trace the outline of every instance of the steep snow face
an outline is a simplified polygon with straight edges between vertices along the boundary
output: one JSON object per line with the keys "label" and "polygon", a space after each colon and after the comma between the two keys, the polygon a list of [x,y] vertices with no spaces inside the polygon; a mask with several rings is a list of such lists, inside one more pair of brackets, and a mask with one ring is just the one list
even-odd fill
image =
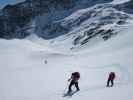
{"label": "steep snow face", "polygon": [[129,0],[112,0],[114,1],[110,3],[112,4],[121,4],[131,1]]}
{"label": "steep snow face", "polygon": [[[100,4],[102,5],[97,5],[93,7],[79,10],[67,17],[61,20],[55,21],[45,26],[42,26],[42,32],[39,32],[42,38],[52,38],[56,37],[58,38],[53,39],[49,41],[52,41],[51,45],[57,47],[62,45],[68,46],[69,49],[73,49],[79,47],[81,47],[85,45],[91,45],[99,42],[104,40],[108,40],[110,37],[114,36],[118,33],[126,28],[126,24],[128,27],[129,22],[133,21],[132,20],[132,16],[122,12],[118,11],[114,8],[113,9],[113,5],[109,4]],[[39,28],[44,22],[46,21],[40,20],[38,24]],[[62,46],[62,47],[63,48],[65,46]],[[68,43],[69,45],[69,46],[67,45]],[[39,25],[40,23],[41,25]],[[60,36],[58,37],[56,36]]]}

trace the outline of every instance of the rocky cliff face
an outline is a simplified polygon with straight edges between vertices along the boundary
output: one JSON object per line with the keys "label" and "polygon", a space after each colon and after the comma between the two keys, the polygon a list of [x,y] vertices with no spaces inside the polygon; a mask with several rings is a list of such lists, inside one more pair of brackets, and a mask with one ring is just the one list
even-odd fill
{"label": "rocky cliff face", "polygon": [[[107,40],[111,37],[116,35],[118,32],[122,30],[124,25],[128,23],[129,20],[132,20],[132,17],[129,15],[123,12],[121,12],[115,9],[113,5],[109,4],[101,4],[93,7],[80,10],[77,11],[62,20],[56,21],[46,26],[42,28],[41,36],[45,38],[51,38],[60,36],[61,39],[61,34],[64,34],[64,36],[62,36],[62,40],[69,41],[70,41],[76,46],[83,45],[87,44],[93,40],[94,40],[93,42],[97,41],[98,40]],[[58,38],[57,39],[58,41]]]}
{"label": "rocky cliff face", "polygon": [[[54,21],[60,19],[64,18],[64,17],[68,16],[73,12],[79,9],[84,8],[95,5],[96,4],[100,3],[104,3],[112,1],[112,0],[77,0],[25,0],[27,1],[14,5],[8,5],[1,10],[0,15],[0,37],[3,38],[8,38],[6,39],[15,38],[23,38],[30,34],[28,30],[31,28],[32,28],[30,23],[38,16],[43,14],[46,16],[51,14],[56,17],[58,15],[58,18],[56,19],[54,19]],[[56,13],[55,16],[53,12],[57,12],[59,13],[60,14],[59,15]],[[65,13],[60,13],[59,12],[63,12]],[[52,19],[51,22],[53,21]]]}
{"label": "rocky cliff face", "polygon": [[[110,25],[111,23],[124,24],[129,18],[129,16],[125,14],[117,13],[116,13],[114,9],[116,9],[124,11],[129,13],[133,13],[132,11],[133,7],[133,0],[130,1],[126,3],[118,5],[112,5],[104,4],[102,3],[107,3],[113,1],[111,0],[25,0],[27,1],[14,5],[8,5],[1,10],[0,13],[0,38],[4,38],[8,39],[15,38],[24,38],[29,35],[32,34],[36,34],[41,37],[45,39],[49,39],[57,37],[66,34],[75,33],[73,34],[78,34],[76,38],[74,44],[77,44],[79,40],[83,39],[83,45],[90,38],[102,32],[104,40],[111,36],[110,34],[114,34],[117,32],[113,32],[113,29],[106,30],[102,30],[99,28],[105,25]],[[78,15],[73,16],[73,13],[77,12],[78,10],[87,8],[96,5],[100,4],[100,5],[89,10],[85,13],[82,14],[82,12],[78,13]],[[106,13],[108,13],[103,9],[107,9],[109,6],[110,10],[107,11],[111,14],[102,16],[101,14]],[[79,31],[83,31],[80,33],[85,34],[89,34],[87,37],[84,35],[79,34],[78,35]],[[85,28],[81,29],[81,25],[83,24],[86,23]],[[95,20],[94,22],[88,21],[89,19],[92,20],[96,19]],[[89,27],[93,26],[93,28]],[[74,30],[78,30],[78,32],[76,31]],[[69,17],[74,16],[71,18]]]}

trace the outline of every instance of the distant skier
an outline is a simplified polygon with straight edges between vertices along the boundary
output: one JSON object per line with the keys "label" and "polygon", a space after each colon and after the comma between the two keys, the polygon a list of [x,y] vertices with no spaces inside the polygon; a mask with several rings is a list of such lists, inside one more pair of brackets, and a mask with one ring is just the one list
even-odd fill
{"label": "distant skier", "polygon": [[78,72],[73,72],[71,76],[72,77],[67,80],[70,81],[71,81],[68,88],[68,93],[71,93],[72,91],[71,87],[72,87],[74,84],[78,92],[80,90],[78,85],[78,81],[80,77],[80,73]]}
{"label": "distant skier", "polygon": [[[109,86],[113,87],[114,83],[115,76],[115,72],[110,72],[107,82],[107,87],[111,87]],[[110,84],[111,82],[111,86]]]}
{"label": "distant skier", "polygon": [[43,62],[46,64],[49,62],[46,60]]}

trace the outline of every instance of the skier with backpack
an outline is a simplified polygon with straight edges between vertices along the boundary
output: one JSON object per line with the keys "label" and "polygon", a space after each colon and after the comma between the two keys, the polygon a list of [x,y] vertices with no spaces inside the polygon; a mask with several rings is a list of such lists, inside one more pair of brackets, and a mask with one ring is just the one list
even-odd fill
{"label": "skier with backpack", "polygon": [[[115,72],[110,72],[107,82],[107,87],[111,87],[109,86],[113,87],[114,83],[115,76]],[[111,86],[110,84],[111,82]]]}
{"label": "skier with backpack", "polygon": [[71,93],[72,91],[71,87],[74,85],[75,85],[77,91],[79,91],[80,90],[78,85],[78,81],[80,77],[80,73],[78,72],[74,72],[71,74],[71,78],[70,78],[67,80],[71,82],[70,83],[68,87],[68,93]]}

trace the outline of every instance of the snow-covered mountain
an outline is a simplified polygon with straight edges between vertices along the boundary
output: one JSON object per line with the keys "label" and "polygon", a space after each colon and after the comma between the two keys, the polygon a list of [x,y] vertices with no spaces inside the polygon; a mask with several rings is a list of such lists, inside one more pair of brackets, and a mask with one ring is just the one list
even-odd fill
{"label": "snow-covered mountain", "polygon": [[[129,8],[132,4],[132,0],[121,0],[123,1],[115,0],[82,0],[49,0],[25,0],[27,1],[13,5],[8,5],[1,10],[0,15],[0,26],[1,24],[0,31],[0,37],[3,38],[9,39],[14,38],[24,38],[32,34],[33,35],[34,34],[44,39],[49,40],[49,44],[55,47],[66,45],[70,44],[67,48],[71,49],[82,46],[87,45],[98,43],[101,41],[107,40],[111,37],[115,36],[125,29],[130,23],[133,19],[132,15],[127,13],[130,10],[125,10],[123,11],[124,8],[129,9]],[[124,7],[122,6],[125,5]]]}
{"label": "snow-covered mountain", "polygon": [[[70,15],[70,14],[78,9],[83,8],[85,8],[94,5],[98,3],[102,3],[111,1],[113,0],[97,0],[93,1],[89,0],[69,0],[25,0],[24,2],[13,5],[8,5],[3,8],[0,14],[0,33],[0,37],[5,38],[23,38],[30,34],[27,32],[27,28],[31,28],[29,24],[30,24],[30,22],[34,21],[35,17],[36,17],[43,14],[45,15],[48,14],[48,15],[53,14],[52,16],[57,16],[57,14],[59,19],[60,17],[60,19]],[[54,12],[58,12],[59,14],[54,13]],[[57,18],[56,20],[58,20]],[[53,21],[52,19],[51,21]]]}
{"label": "snow-covered mountain", "polygon": [[[133,0],[25,0],[27,1],[14,5],[8,5],[0,11],[0,81],[0,100],[133,100],[133,31],[133,19],[132,10]],[[70,77],[72,72],[76,71],[80,72],[81,76],[79,83],[80,91],[76,93],[70,97],[63,97],[63,94],[68,91],[68,85],[71,84],[67,81]],[[108,76],[110,72],[115,72],[116,76],[113,87],[106,87]],[[23,39],[16,39],[18,38],[25,38]],[[76,88],[71,88],[74,90]]]}
{"label": "snow-covered mountain", "polygon": [[[69,39],[71,38],[74,45],[80,44],[81,45],[85,44],[86,43],[92,38],[97,38],[95,37],[102,38],[105,40],[106,40],[112,36],[117,34],[118,32],[122,30],[124,25],[128,23],[132,18],[130,15],[120,12],[113,8],[112,5],[98,5],[91,8],[84,9],[76,11],[76,12],[71,15],[67,17],[62,20],[55,21],[47,25],[42,27],[42,29],[41,33],[39,29],[38,35],[44,38],[54,38],[63,35],[62,37]],[[41,23],[45,23],[41,20],[40,22],[38,20],[37,22]],[[38,24],[39,28],[41,25]]]}
{"label": "snow-covered mountain", "polygon": [[[99,27],[103,26],[102,24],[104,24],[116,23],[116,20],[115,20],[114,23],[112,19],[116,19],[118,18],[109,18],[112,21],[106,22],[106,19],[107,20],[110,15],[102,15],[103,18],[97,18],[99,15],[107,12],[112,13],[111,16],[114,17],[114,16],[119,17],[118,20],[120,24],[122,23],[126,23],[126,20],[130,18],[130,16],[117,11],[114,6],[121,5],[125,5],[124,2],[131,4],[130,1],[125,0],[127,1],[120,2],[119,0],[114,0],[116,1],[110,0],[25,0],[24,2],[13,5],[8,5],[3,8],[0,13],[0,37],[9,39],[14,38],[24,38],[29,35],[32,34],[36,34],[41,37],[45,39],[49,39],[57,37],[61,35],[68,34],[72,32],[72,30],[76,30],[79,28],[81,28],[82,24],[86,22],[86,25],[87,23],[89,24],[85,27],[90,27],[97,23],[97,24],[101,24]],[[78,16],[74,16],[79,12],[84,11],[87,10],[83,15],[81,14],[80,13]],[[95,22],[93,23],[87,21],[90,20],[95,20]],[[89,31],[89,28],[85,28],[84,33],[85,31]],[[69,18],[73,16],[75,18]],[[94,30],[96,26],[96,25],[94,25],[94,26]],[[110,3],[113,1],[115,3]],[[108,37],[109,36],[105,36],[105,38]],[[124,7],[120,7],[118,8],[122,8]],[[99,26],[99,25],[97,25],[98,28]],[[90,30],[91,32],[93,29]],[[98,29],[96,29],[96,30],[100,30]],[[91,7],[94,6],[96,7]]]}
{"label": "snow-covered mountain", "polygon": [[[25,39],[20,40],[18,39],[14,39],[10,40],[0,39],[0,96],[0,100],[89,100],[87,99],[96,100],[132,100],[133,98],[133,59],[133,33],[132,35],[133,29],[133,24],[130,26],[115,37],[94,47],[90,48],[86,50],[80,50],[79,52],[73,53],[60,52],[46,46],[43,46]],[[81,77],[79,81],[80,91],[75,94],[71,97],[62,97],[65,92],[66,94],[69,83],[67,81],[73,71],[78,71],[81,73]],[[106,83],[108,75],[112,71],[116,72],[116,77],[114,87],[107,88]],[[47,59],[47,65],[45,62]],[[75,90],[75,88],[72,89]]]}

